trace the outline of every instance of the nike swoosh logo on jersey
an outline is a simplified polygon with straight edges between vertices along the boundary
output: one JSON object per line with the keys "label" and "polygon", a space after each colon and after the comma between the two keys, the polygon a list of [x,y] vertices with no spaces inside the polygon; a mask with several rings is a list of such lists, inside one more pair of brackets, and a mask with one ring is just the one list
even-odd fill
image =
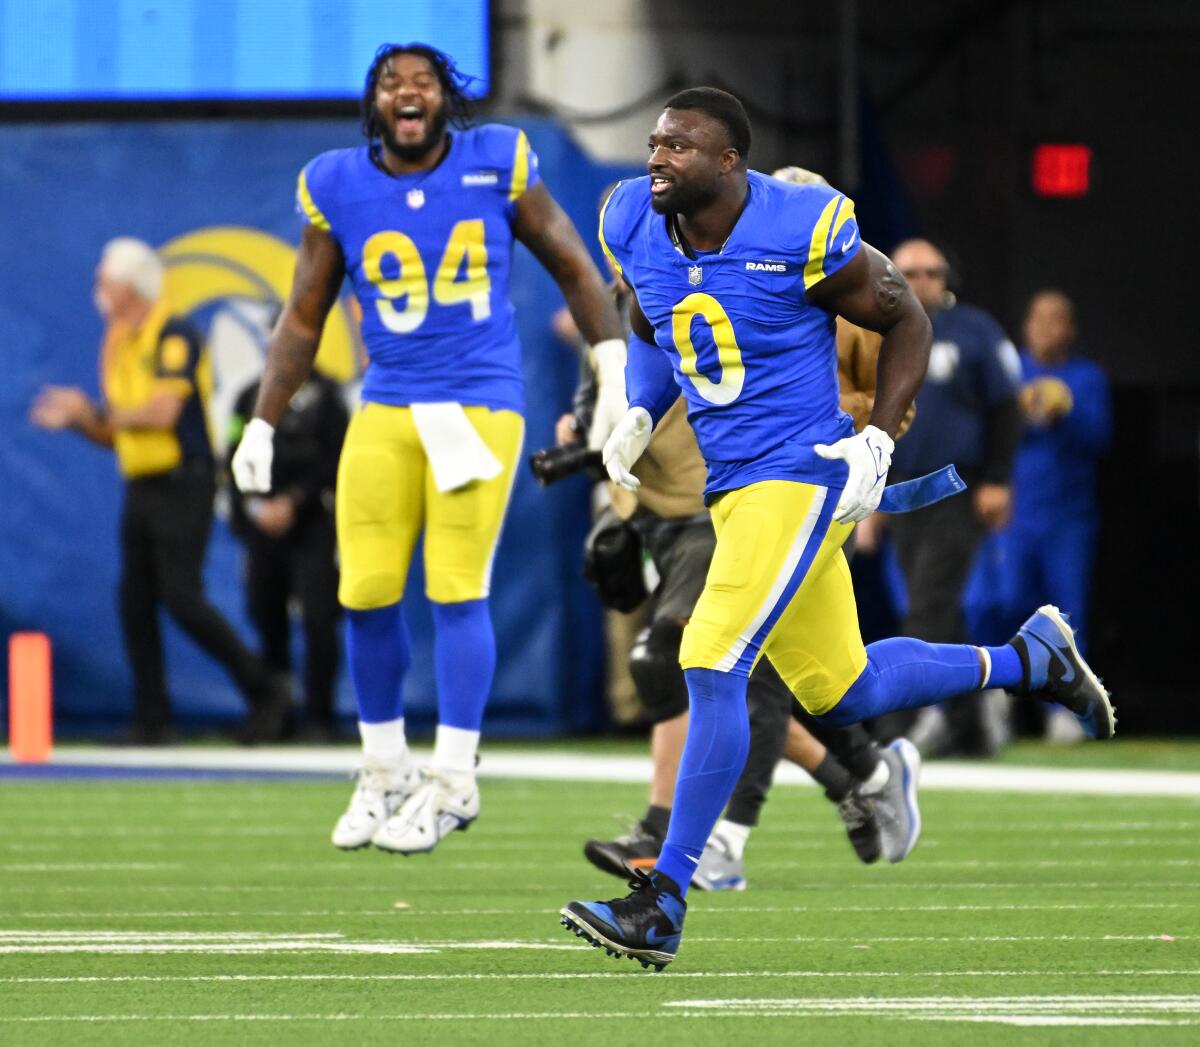
{"label": "nike swoosh logo on jersey", "polygon": [[855,241],[857,233],[852,233],[850,237],[841,246],[840,251],[843,253],[851,247]]}

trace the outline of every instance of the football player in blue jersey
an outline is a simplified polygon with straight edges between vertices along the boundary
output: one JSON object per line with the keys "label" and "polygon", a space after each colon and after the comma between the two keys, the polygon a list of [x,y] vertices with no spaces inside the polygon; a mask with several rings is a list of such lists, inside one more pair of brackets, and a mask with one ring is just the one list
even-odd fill
{"label": "football player in blue jersey", "polygon": [[[688,883],[748,755],[747,676],[764,653],[804,707],[825,723],[848,724],[900,708],[920,707],[989,684],[1066,705],[1095,737],[1111,737],[1115,723],[1108,694],[1078,652],[1070,628],[1055,607],[1043,607],[1003,646],[938,645],[896,637],[863,647],[843,544],[854,523],[880,507],[896,432],[924,376],[931,343],[929,320],[893,265],[860,238],[851,200],[830,187],[790,185],[746,168],[751,126],[738,99],[714,88],[683,91],[668,101],[650,138],[649,175],[617,186],[601,217],[601,243],[635,294],[626,376],[629,408],[604,445],[604,461],[613,480],[634,490],[639,482],[630,470],[649,442],[654,426],[681,392],[708,471],[706,494],[718,540],[703,592],[684,633],[680,655],[690,695],[690,719],[666,841],[653,871],[637,873],[628,897],[604,902],[571,902],[561,910],[562,923],[592,944],[659,970],[674,958],[680,943]],[[839,405],[834,328],[836,315],[883,334],[871,422],[858,435]],[[895,492],[883,507],[903,501]]]}
{"label": "football player in blue jersey", "polygon": [[[523,131],[500,125],[467,126],[466,80],[449,57],[423,44],[380,47],[366,78],[363,102],[367,146],[322,153],[299,176],[297,203],[306,221],[291,295],[271,339],[257,406],[231,467],[243,491],[265,490],[270,478],[273,426],[311,370],[324,321],[347,275],[361,304],[368,359],[360,406],[350,424],[336,478],[336,519],[341,568],[339,599],[347,610],[347,657],[357,699],[365,762],[350,803],[331,834],[334,845],[348,850],[372,843],[400,854],[429,851],[450,831],[467,826],[480,813],[475,767],[480,728],[497,656],[488,602],[492,564],[523,438],[522,363],[508,287],[514,238],[524,243],[555,278],[602,371],[624,368],[623,329],[603,280],[572,224],[540,180],[536,157]],[[406,744],[401,690],[411,650],[400,606],[414,545],[423,531],[427,594],[433,605],[439,716],[432,767],[417,770]],[[615,385],[618,417],[624,410],[623,381]]]}

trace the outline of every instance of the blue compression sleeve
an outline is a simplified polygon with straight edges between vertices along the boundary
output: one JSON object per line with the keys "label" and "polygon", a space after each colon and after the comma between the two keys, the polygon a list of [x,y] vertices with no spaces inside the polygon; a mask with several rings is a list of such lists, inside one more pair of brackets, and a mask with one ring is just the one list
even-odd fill
{"label": "blue compression sleeve", "polygon": [[410,643],[400,604],[396,603],[382,608],[346,611],[346,642],[347,660],[357,702],[359,720],[364,723],[382,723],[403,718],[402,683],[411,661]]}
{"label": "blue compression sleeve", "polygon": [[896,637],[873,643],[867,647],[868,664],[839,702],[830,711],[819,717],[820,721],[835,726],[843,726],[895,711],[935,704],[951,697],[978,689],[981,683],[981,662],[977,647],[966,645],[933,644],[907,637]]}
{"label": "blue compression sleeve", "polygon": [[666,839],[655,868],[671,877],[685,895],[704,847],[744,768],[749,748],[749,725],[746,701],[747,677],[706,669],[688,669],[684,672],[690,694],[690,721],[677,779],[674,801]]}
{"label": "blue compression sleeve", "polygon": [[440,724],[465,730],[480,731],[484,710],[492,685],[496,662],[496,644],[487,598],[451,604],[431,604],[435,629],[434,655]]}
{"label": "blue compression sleeve", "polygon": [[629,339],[626,372],[626,390],[629,407],[642,407],[647,410],[656,426],[679,396],[679,388],[675,381],[674,372],[669,355],[657,346],[631,333]]}

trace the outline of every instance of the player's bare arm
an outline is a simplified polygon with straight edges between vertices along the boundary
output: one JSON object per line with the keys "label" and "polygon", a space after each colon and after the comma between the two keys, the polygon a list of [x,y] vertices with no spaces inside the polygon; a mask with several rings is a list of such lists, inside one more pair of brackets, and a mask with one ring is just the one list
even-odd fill
{"label": "player's bare arm", "polygon": [[858,325],[883,334],[883,340],[879,355],[874,406],[870,423],[895,437],[924,377],[928,363],[932,334],[928,318],[896,267],[878,250],[864,242],[855,257],[839,271],[811,288],[808,296],[810,301]]}
{"label": "player's bare arm", "polygon": [[655,340],[654,329],[642,310],[635,294],[631,293],[629,316],[632,331],[640,338],[652,344]]}
{"label": "player's bare arm", "polygon": [[275,426],[291,398],[311,373],[326,318],[335,301],[345,273],[343,256],[340,247],[330,234],[311,225],[306,225],[297,258],[293,285],[290,297],[268,343],[267,358],[254,415]]}
{"label": "player's bare arm", "polygon": [[154,395],[144,404],[135,408],[110,408],[106,420],[110,429],[153,430],[173,429],[183,410],[187,398],[171,391],[162,391]]}
{"label": "player's bare arm", "polygon": [[558,284],[579,330],[591,346],[610,339],[622,339],[623,333],[618,314],[601,276],[571,221],[543,184],[539,183],[524,193],[516,204],[514,230],[515,236],[529,248]]}

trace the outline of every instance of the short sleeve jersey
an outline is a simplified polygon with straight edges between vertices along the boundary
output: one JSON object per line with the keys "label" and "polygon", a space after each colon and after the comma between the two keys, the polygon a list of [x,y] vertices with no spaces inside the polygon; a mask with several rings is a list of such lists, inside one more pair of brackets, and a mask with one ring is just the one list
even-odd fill
{"label": "short sleeve jersey", "polygon": [[522,411],[523,381],[514,310],[508,297],[516,201],[539,180],[537,159],[523,130],[501,125],[484,125],[451,134],[449,150],[436,168],[415,174],[391,175],[376,164],[368,147],[331,151],[318,156],[300,172],[296,206],[306,221],[330,234],[341,247],[348,276],[362,308],[362,331],[368,359],[362,399],[394,405],[445,401]]}
{"label": "short sleeve jersey", "polygon": [[829,443],[854,433],[850,418],[840,409],[834,314],[809,302],[807,291],[852,260],[861,244],[852,201],[829,186],[794,186],[751,170],[747,203],[726,243],[718,251],[690,253],[672,236],[668,217],[652,210],[647,176],[619,184],[601,215],[601,244],[637,294],[639,304],[654,329],[656,344],[669,355],[708,469],[707,497],[765,479],[788,479],[833,486],[845,484],[846,466],[819,458],[812,449],[816,443]]}
{"label": "short sleeve jersey", "polygon": [[118,429],[114,434],[114,447],[121,473],[130,479],[165,473],[185,462],[198,461],[211,465],[213,458],[207,423],[207,405],[212,389],[211,364],[200,331],[187,319],[172,315],[167,301],[161,301],[137,330],[114,324],[106,334],[101,367],[105,400],[111,408],[138,409],[162,392],[180,397],[184,404],[173,427],[161,429]]}

